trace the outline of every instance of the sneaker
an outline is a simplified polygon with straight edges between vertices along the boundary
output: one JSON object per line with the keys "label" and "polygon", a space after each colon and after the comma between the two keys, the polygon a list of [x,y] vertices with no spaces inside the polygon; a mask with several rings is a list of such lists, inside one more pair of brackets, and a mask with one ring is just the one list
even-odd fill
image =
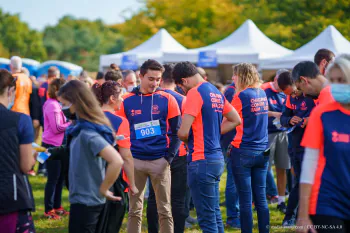
{"label": "sneaker", "polygon": [[191,224],[197,224],[198,223],[197,219],[190,216],[188,218],[187,216],[186,222],[190,223]]}
{"label": "sneaker", "polygon": [[229,227],[237,229],[241,229],[240,219],[238,218],[230,218],[232,219],[227,219],[226,226]]}
{"label": "sneaker", "polygon": [[56,210],[50,210],[52,211],[46,212],[45,211],[44,216],[49,219],[55,220],[59,220],[62,218],[56,214],[55,211]]}
{"label": "sneaker", "polygon": [[65,208],[61,207],[57,209],[54,209],[54,210],[57,215],[64,216],[69,215],[69,212],[63,209]]}
{"label": "sneaker", "polygon": [[194,226],[192,224],[186,221],[185,222],[185,228],[191,228]]}
{"label": "sneaker", "polygon": [[27,174],[31,176],[36,176],[36,174],[34,170],[32,170],[27,173]]}
{"label": "sneaker", "polygon": [[293,218],[288,220],[283,220],[282,225],[284,227],[294,227],[296,224],[296,220]]}
{"label": "sneaker", "polygon": [[40,169],[42,170],[38,170],[38,174],[37,172],[38,176],[42,177],[46,177],[47,175],[47,170],[45,169]]}
{"label": "sneaker", "polygon": [[273,196],[267,195],[268,204],[274,204],[278,203],[278,196]]}
{"label": "sneaker", "polygon": [[285,214],[286,212],[286,206],[285,202],[281,202],[283,203],[277,205],[277,210],[279,210],[281,212]]}

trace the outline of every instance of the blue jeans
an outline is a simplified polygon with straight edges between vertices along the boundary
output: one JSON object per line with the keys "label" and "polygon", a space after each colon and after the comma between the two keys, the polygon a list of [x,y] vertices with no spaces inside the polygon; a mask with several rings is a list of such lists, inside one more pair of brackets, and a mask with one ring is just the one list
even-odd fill
{"label": "blue jeans", "polygon": [[233,175],[232,170],[232,164],[230,159],[227,159],[227,176],[225,192],[227,219],[239,218],[239,199],[237,189],[235,184]]}
{"label": "blue jeans", "polygon": [[263,151],[258,151],[238,149],[232,148],[230,158],[232,162],[232,167],[236,184],[238,189],[240,206],[241,233],[252,233],[253,226],[252,205],[252,192],[253,194],[258,217],[258,221],[259,233],[268,233],[269,231],[268,227],[269,223],[269,211],[266,199],[266,175],[268,167],[269,155],[265,156]]}
{"label": "blue jeans", "polygon": [[276,184],[274,178],[274,176],[273,171],[271,166],[270,170],[267,171],[266,182],[266,194],[270,196],[278,196],[278,193]]}
{"label": "blue jeans", "polygon": [[219,204],[220,195],[219,192],[219,186],[220,178],[224,170],[224,159],[210,160],[200,160],[193,162],[189,163],[188,168],[188,178],[189,186],[192,196],[197,213],[199,225],[203,233],[224,233],[224,228],[221,214]]}

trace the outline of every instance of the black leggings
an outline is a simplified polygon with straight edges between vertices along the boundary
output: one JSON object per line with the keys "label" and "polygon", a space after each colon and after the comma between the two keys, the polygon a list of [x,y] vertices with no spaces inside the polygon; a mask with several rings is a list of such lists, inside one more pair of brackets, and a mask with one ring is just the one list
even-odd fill
{"label": "black leggings", "polygon": [[344,220],[336,217],[323,215],[310,215],[310,217],[317,232],[318,233],[345,233],[350,232],[350,220]]}

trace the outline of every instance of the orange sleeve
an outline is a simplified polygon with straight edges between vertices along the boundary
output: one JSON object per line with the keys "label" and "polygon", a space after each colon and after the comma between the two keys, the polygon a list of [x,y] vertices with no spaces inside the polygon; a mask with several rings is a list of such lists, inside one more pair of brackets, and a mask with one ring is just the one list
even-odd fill
{"label": "orange sleeve", "polygon": [[239,96],[239,93],[237,93],[234,97],[231,103],[231,105],[235,108],[238,113],[241,113],[242,111],[242,102]]}
{"label": "orange sleeve", "polygon": [[287,108],[292,109],[293,109],[290,102],[290,95],[287,95],[286,106]]}
{"label": "orange sleeve", "polygon": [[323,112],[323,108],[316,107],[311,113],[301,144],[301,146],[310,148],[315,149],[321,149],[324,142],[323,130],[322,119],[321,121],[321,116]]}
{"label": "orange sleeve", "polygon": [[231,111],[232,111],[233,107],[227,100],[224,96],[224,102],[223,115],[225,115]]}
{"label": "orange sleeve", "polygon": [[184,114],[192,115],[192,116],[196,117],[201,111],[203,103],[203,100],[200,94],[197,89],[193,89],[189,91],[187,96],[186,97],[186,101],[185,105]]}
{"label": "orange sleeve", "polygon": [[124,118],[126,118],[126,115],[124,109],[124,102],[122,102],[120,106],[120,109],[115,112],[115,114]]}
{"label": "orange sleeve", "polygon": [[129,122],[123,116],[122,121],[122,122],[118,130],[117,135],[123,135],[125,139],[123,140],[118,140],[117,143],[120,147],[129,149],[131,147],[130,136],[130,131]]}
{"label": "orange sleeve", "polygon": [[173,96],[169,94],[168,97],[168,117],[166,118],[170,119],[173,118],[177,116],[181,116],[180,110],[176,100]]}

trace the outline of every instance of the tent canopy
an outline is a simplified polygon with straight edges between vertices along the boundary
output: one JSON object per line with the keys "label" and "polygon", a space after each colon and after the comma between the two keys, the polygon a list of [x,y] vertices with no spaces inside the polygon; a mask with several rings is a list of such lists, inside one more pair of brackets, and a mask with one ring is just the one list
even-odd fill
{"label": "tent canopy", "polygon": [[37,76],[46,75],[50,67],[53,66],[57,67],[60,71],[60,73],[64,75],[67,78],[68,75],[79,76],[80,74],[83,70],[83,68],[77,65],[68,62],[52,60],[51,61],[47,61],[43,63],[38,67],[37,72]]}
{"label": "tent canopy", "polygon": [[31,76],[32,75],[36,75],[36,72],[40,64],[38,61],[32,59],[24,58],[22,60],[22,65],[27,68]]}
{"label": "tent canopy", "polygon": [[219,64],[231,64],[243,62],[248,62],[252,63],[257,64],[263,59],[280,57],[292,53],[292,51],[281,46],[273,41],[269,38],[262,32],[259,29],[254,23],[253,21],[249,19],[242,24],[239,28],[227,37],[222,40],[215,43],[211,45],[195,49],[188,50],[188,57],[191,62],[197,62],[198,58],[198,52],[203,51],[216,51]]}
{"label": "tent canopy", "polygon": [[261,66],[262,69],[277,69],[284,68],[291,69],[298,63],[307,60],[312,61],[314,60],[314,56],[319,49],[328,49],[332,51],[336,55],[343,53],[350,53],[350,43],[333,25],[329,26],[315,38],[306,44],[294,51],[294,53],[278,59],[273,59],[264,61]]}
{"label": "tent canopy", "polygon": [[164,53],[181,52],[186,52],[187,49],[179,43],[164,29],[160,29],[156,34],[146,41],[133,49],[126,52],[114,54],[100,56],[100,70],[104,67],[109,67],[111,63],[121,64],[121,60],[124,55],[137,55],[138,64],[141,64],[148,59],[155,59],[161,62],[169,62],[163,58]]}

